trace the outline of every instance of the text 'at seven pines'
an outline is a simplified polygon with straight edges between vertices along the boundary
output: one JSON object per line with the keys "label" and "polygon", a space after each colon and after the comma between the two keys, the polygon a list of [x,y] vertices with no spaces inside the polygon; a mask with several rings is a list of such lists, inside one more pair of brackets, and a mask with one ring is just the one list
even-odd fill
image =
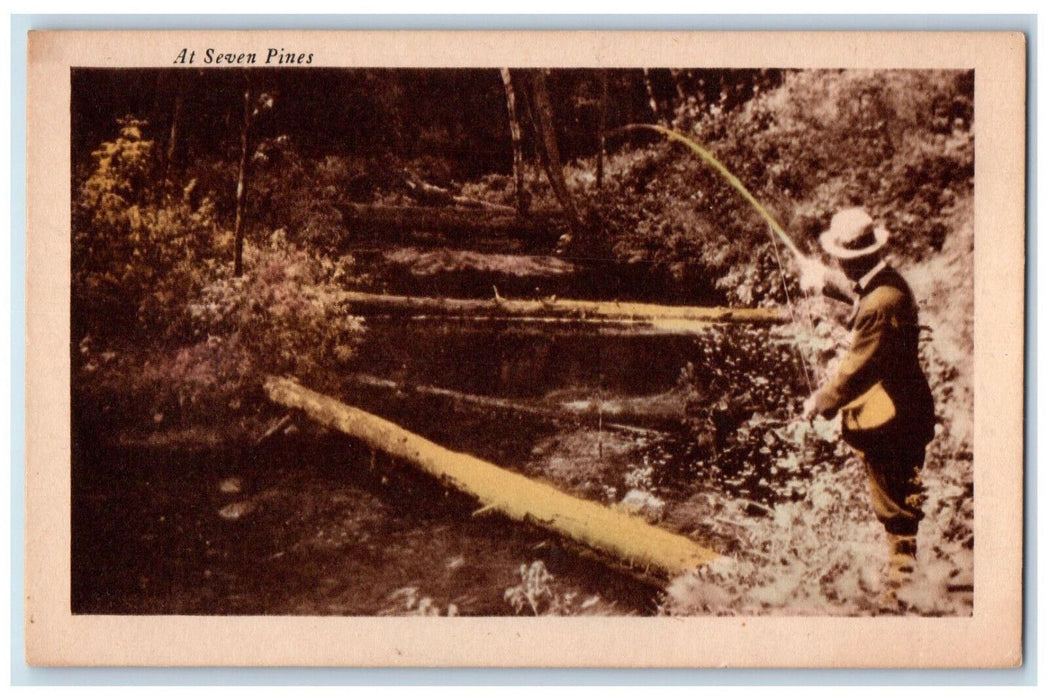
{"label": "text 'at seven pines'", "polygon": [[[314,53],[296,52],[288,51],[282,48],[268,48],[262,60],[258,59],[261,54],[256,52],[223,52],[213,48],[207,48],[203,53],[200,62],[206,65],[307,65],[312,64]],[[197,51],[184,48],[175,56],[173,64],[197,64]]]}

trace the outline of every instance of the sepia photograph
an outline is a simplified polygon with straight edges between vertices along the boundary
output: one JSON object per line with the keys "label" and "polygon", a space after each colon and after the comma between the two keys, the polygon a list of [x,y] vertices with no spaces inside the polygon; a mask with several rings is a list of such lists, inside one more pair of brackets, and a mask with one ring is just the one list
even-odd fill
{"label": "sepia photograph", "polygon": [[[377,628],[394,618],[682,619],[783,618],[799,628],[814,618],[972,621],[984,591],[976,583],[976,556],[988,541],[975,521],[998,514],[976,467],[976,271],[977,235],[978,69],[970,67],[882,67],[692,61],[567,66],[557,60],[409,66],[354,61],[335,67],[306,42],[222,40],[188,39],[143,65],[71,64],[67,70],[68,315],[53,318],[68,334],[67,611],[74,621],[185,616],[213,619],[368,618]],[[1022,230],[999,245],[1018,254],[1010,269],[1022,277]],[[1022,463],[999,468],[1021,480]]]}
{"label": "sepia photograph", "polygon": [[530,615],[715,614],[971,614],[973,546],[972,415],[973,81],[972,71],[562,70],[75,70],[72,75],[73,613]]}

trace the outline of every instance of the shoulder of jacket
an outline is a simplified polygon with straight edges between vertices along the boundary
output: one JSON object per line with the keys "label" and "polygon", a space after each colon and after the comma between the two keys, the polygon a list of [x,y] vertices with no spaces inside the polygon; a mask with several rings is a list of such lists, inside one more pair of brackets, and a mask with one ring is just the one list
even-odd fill
{"label": "shoulder of jacket", "polygon": [[871,309],[885,309],[904,305],[907,300],[906,294],[901,290],[891,285],[880,285],[871,291],[863,300],[862,306]]}

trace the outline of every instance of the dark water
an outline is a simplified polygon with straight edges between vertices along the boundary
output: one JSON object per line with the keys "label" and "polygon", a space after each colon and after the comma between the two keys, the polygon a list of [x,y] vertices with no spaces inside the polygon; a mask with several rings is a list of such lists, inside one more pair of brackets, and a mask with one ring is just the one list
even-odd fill
{"label": "dark water", "polygon": [[427,322],[375,319],[368,322],[368,330],[354,369],[400,382],[435,385],[466,393],[508,397],[539,397],[557,390],[598,391],[637,396],[661,393],[675,387],[682,369],[695,355],[699,339],[685,336],[605,335],[595,332],[537,330],[514,322],[496,321],[480,327],[441,320]]}
{"label": "dark water", "polygon": [[[478,504],[340,436],[311,434],[281,441],[265,449],[175,451],[168,448],[81,446],[73,472],[72,611],[87,614],[238,614],[357,615],[430,613],[469,615],[515,614],[504,593],[521,582],[520,567],[541,559],[556,581],[553,594],[578,606],[585,600],[598,601],[591,609],[609,615],[653,612],[659,592],[563,548],[539,530],[495,516],[472,516]],[[235,479],[237,493],[222,491]],[[237,507],[240,517],[227,517]]]}
{"label": "dark water", "polygon": [[[299,434],[279,437],[265,446],[187,450],[166,446],[112,445],[110,426],[77,421],[73,467],[73,610],[78,613],[375,615],[433,612],[467,615],[514,615],[504,593],[521,583],[520,568],[541,560],[554,578],[552,599],[575,613],[651,614],[660,591],[596,562],[540,530],[496,516],[473,517],[478,504],[431,479],[339,435],[323,433],[299,417]],[[606,335],[595,332],[541,332],[504,322],[485,327],[444,322],[424,325],[371,321],[353,369],[396,382],[402,391],[353,386],[326,389],[342,400],[389,419],[433,441],[610,505],[631,488],[631,470],[645,463],[653,468],[647,489],[672,505],[707,487],[764,502],[775,495],[776,484],[766,481],[757,452],[740,454],[733,469],[730,454],[721,451],[716,464],[701,461],[692,430],[679,419],[659,434],[618,434],[619,446],[629,452],[618,461],[596,458],[596,465],[562,466],[550,475],[535,457],[536,447],[593,434],[592,416],[555,421],[510,411],[463,406],[450,399],[414,393],[411,386],[426,385],[537,405],[550,396],[610,399],[651,396],[676,387],[683,366],[701,356],[708,338]],[[581,610],[581,601],[599,601]]]}
{"label": "dark water", "polygon": [[[388,257],[397,247],[376,247],[372,244],[364,248],[347,247],[343,252],[351,254],[357,262],[371,274],[374,291],[395,294],[455,298],[492,298],[495,286],[504,298],[531,299],[554,295],[562,298],[615,300],[687,305],[722,305],[726,303],[723,290],[717,289],[700,266],[677,263],[673,269],[647,261],[627,262],[604,258],[556,258],[570,266],[570,272],[557,274],[553,272],[521,274],[506,270],[475,270],[468,267],[430,270],[423,274],[406,264],[391,263]],[[489,241],[478,241],[472,246],[479,251],[545,258],[553,255],[553,246],[500,238]],[[428,246],[414,240],[405,242],[415,251],[443,253],[453,257],[456,248],[449,248],[441,242]]]}
{"label": "dark water", "polygon": [[[467,394],[543,404],[550,396],[575,400],[625,400],[658,396],[682,387],[682,369],[692,363],[691,380],[702,395],[694,397],[696,413],[710,416],[709,425],[702,425],[682,409],[676,414],[626,417],[625,421],[659,428],[661,434],[646,441],[638,457],[654,465],[652,487],[661,495],[683,494],[700,487],[715,487],[731,495],[767,504],[804,495],[792,485],[796,470],[771,470],[774,460],[796,450],[778,431],[793,414],[788,400],[803,395],[796,387],[801,372],[792,351],[772,343],[767,328],[727,326],[694,336],[608,335],[593,330],[541,331],[501,320],[481,327],[441,320],[423,323],[373,319],[353,369],[394,381],[403,391],[374,391],[359,387],[345,390],[350,401],[451,448],[466,451],[511,468],[519,468],[527,461],[531,448],[553,428],[504,412],[469,411],[444,398],[414,394],[413,386],[434,386]],[[744,425],[755,413],[762,415],[760,425]],[[595,416],[587,416],[588,425],[595,426]],[[571,429],[571,419],[560,425]]]}

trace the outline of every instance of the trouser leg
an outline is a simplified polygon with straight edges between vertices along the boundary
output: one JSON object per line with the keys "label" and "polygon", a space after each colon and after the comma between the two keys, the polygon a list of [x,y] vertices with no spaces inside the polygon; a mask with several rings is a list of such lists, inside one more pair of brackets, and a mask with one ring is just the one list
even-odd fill
{"label": "trouser leg", "polygon": [[864,460],[874,510],[878,519],[886,528],[889,544],[889,589],[893,591],[911,579],[915,570],[917,549],[916,536],[920,521],[923,517],[924,492],[920,474],[924,459],[924,448],[917,450],[889,450],[864,454]]}
{"label": "trouser leg", "polygon": [[876,516],[889,534],[900,536],[915,536],[923,513],[924,491],[920,473],[924,460],[924,447],[917,449],[896,449],[865,453],[863,456],[872,503]]}

